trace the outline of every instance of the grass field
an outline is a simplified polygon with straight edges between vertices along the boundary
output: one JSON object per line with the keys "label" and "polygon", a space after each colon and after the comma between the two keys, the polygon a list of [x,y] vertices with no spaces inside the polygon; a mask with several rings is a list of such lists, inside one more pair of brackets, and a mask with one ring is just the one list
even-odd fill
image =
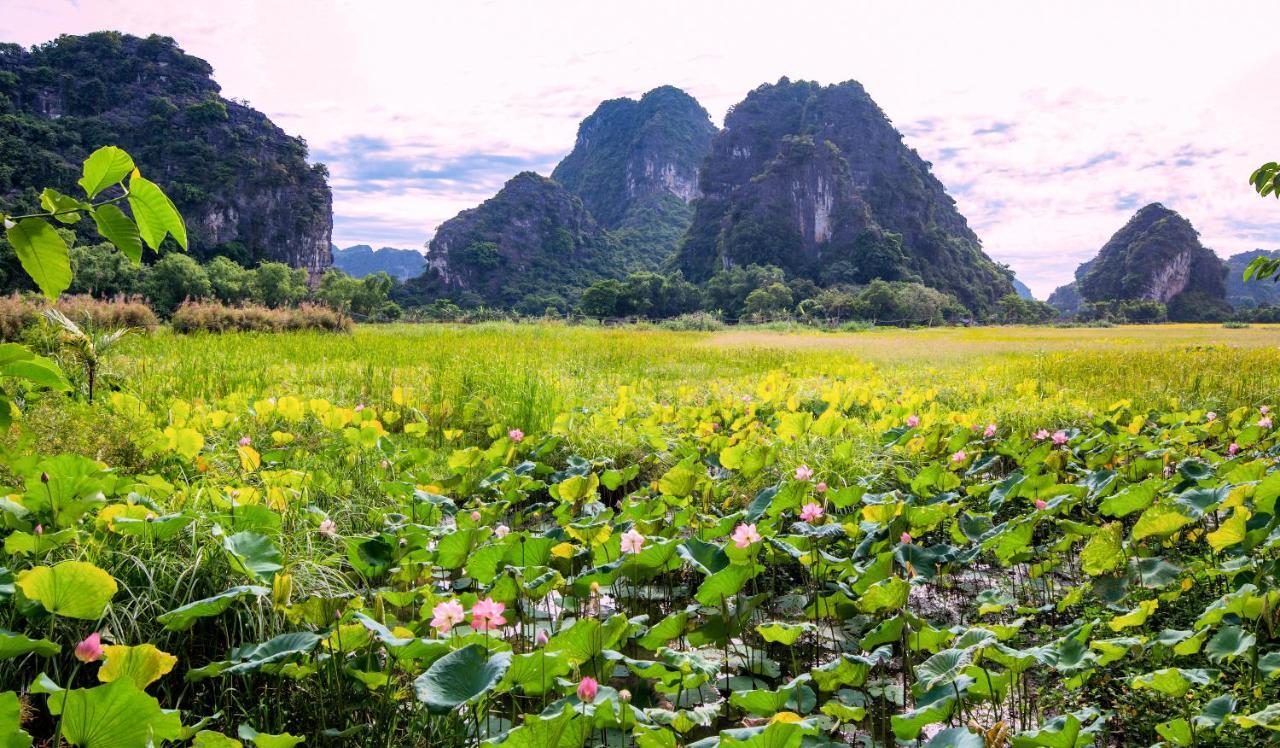
{"label": "grass field", "polygon": [[[1280,405],[1280,328],[1195,326],[882,330],[843,334],[742,328],[713,333],[507,324],[361,326],[352,334],[154,335],[129,340],[107,368],[110,391],[93,404],[53,394],[34,395],[6,441],[9,495],[0,502],[0,692],[13,691],[24,729],[39,742],[58,734],[73,745],[235,745],[465,745],[814,746],[858,741],[943,746],[1263,745],[1280,725],[1276,502],[1280,491],[1269,405]],[[73,648],[96,632],[107,648],[96,657],[76,657]]]}

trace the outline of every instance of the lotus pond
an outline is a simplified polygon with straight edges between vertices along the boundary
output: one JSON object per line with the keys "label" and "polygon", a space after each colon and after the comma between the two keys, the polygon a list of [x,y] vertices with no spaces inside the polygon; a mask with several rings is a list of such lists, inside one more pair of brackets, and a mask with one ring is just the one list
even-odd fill
{"label": "lotus pond", "polygon": [[96,403],[33,392],[3,443],[0,514],[0,746],[500,746],[783,747],[859,744],[973,748],[1108,745],[1270,745],[1280,727],[1279,472],[1280,330],[1177,326],[1098,330],[1014,329],[904,331],[833,335],[744,331],[710,334],[499,325],[359,327],[352,335],[289,334],[135,338],[111,365]]}

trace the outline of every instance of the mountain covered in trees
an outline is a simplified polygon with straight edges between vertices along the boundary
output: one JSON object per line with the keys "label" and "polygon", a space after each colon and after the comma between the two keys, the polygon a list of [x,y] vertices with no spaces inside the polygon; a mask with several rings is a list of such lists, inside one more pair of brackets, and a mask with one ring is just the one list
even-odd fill
{"label": "mountain covered in trees", "polygon": [[1090,305],[1126,305],[1135,309],[1146,302],[1153,310],[1156,304],[1165,308],[1169,319],[1176,321],[1194,321],[1225,318],[1231,311],[1226,301],[1225,266],[1215,253],[1201,244],[1198,233],[1187,219],[1156,202],[1142,208],[1103,246],[1096,257],[1078,266],[1073,284],[1057,289],[1049,302],[1067,312]]}
{"label": "mountain covered in trees", "polygon": [[1259,257],[1280,258],[1280,250],[1257,250],[1235,254],[1226,260],[1227,272],[1225,283],[1227,300],[1235,309],[1247,309],[1265,306],[1280,306],[1280,285],[1270,280],[1244,282],[1243,278],[1244,272],[1252,261]]}
{"label": "mountain covered in trees", "polygon": [[0,199],[18,210],[38,208],[38,190],[48,185],[73,195],[82,160],[100,145],[119,145],[131,154],[142,173],[161,183],[186,220],[192,253],[201,260],[224,255],[246,265],[275,260],[318,274],[330,265],[331,197],[325,166],[308,164],[306,143],[283,132],[264,115],[242,103],[224,98],[207,62],[183,52],[171,38],[155,35],[145,38],[114,32],[102,32],[63,37],[30,49],[0,43]]}
{"label": "mountain covered in trees", "polygon": [[593,218],[580,199],[554,180],[528,171],[511,178],[495,196],[441,224],[427,248],[428,278],[418,280],[418,285],[437,284],[445,294],[472,297],[483,304],[510,308],[522,304],[535,308],[565,304],[564,294],[580,291],[596,279],[619,276],[625,269],[620,245]]}
{"label": "mountain covered in trees", "polygon": [[422,253],[416,250],[385,247],[375,250],[370,245],[356,245],[343,249],[332,246],[333,266],[354,278],[362,278],[382,271],[395,279],[404,280],[421,274],[425,268],[426,262]]}
{"label": "mountain covered in trees", "polygon": [[623,98],[605,101],[581,123],[575,145],[548,178],[527,171],[514,177],[490,200],[443,223],[428,245],[426,274],[411,283],[405,298],[418,299],[445,296],[464,302],[542,312],[547,306],[567,310],[589,284],[602,279],[618,279],[633,271],[661,269],[670,259],[692,218],[691,200],[696,196],[698,170],[715,130],[706,111],[693,98],[676,87],[664,86],[648,92],[638,100]]}
{"label": "mountain covered in trees", "polygon": [[772,265],[822,284],[865,284],[875,279],[919,281],[955,296],[970,310],[981,313],[991,310],[1000,298],[1014,292],[1009,273],[983,254],[979,240],[924,160],[910,148],[861,85],[853,81],[828,86],[783,78],[778,83],[759,87],[729,111],[702,170],[694,220],[677,257],[678,266],[690,280],[703,281],[726,266]]}
{"label": "mountain covered in trees", "polygon": [[716,132],[707,112],[694,98],[676,87],[664,86],[649,91],[638,100],[622,98],[605,101],[580,124],[574,148],[557,166],[550,176],[579,198],[599,225],[610,232],[631,255],[656,267],[672,255],[692,219],[691,201],[698,195],[698,172]]}

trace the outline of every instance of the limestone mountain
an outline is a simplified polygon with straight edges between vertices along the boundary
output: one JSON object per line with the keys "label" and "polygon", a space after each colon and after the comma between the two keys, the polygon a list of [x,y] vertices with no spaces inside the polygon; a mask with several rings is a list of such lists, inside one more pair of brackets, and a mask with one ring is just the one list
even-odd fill
{"label": "limestone mountain", "polygon": [[1078,294],[1080,302],[1153,301],[1166,305],[1170,319],[1177,321],[1215,318],[1229,313],[1226,303],[1225,266],[1215,253],[1201,244],[1198,233],[1189,221],[1174,211],[1158,203],[1152,203],[1140,209],[1101,249],[1096,257],[1080,265],[1075,274],[1074,289],[1060,288],[1049,301],[1060,308],[1070,305],[1072,293]]}
{"label": "limestone mountain", "polygon": [[114,32],[100,32],[79,36],[64,36],[28,50],[13,44],[0,44],[0,198],[21,208],[37,208],[36,190],[47,185],[74,195],[81,161],[99,145],[118,145],[130,152],[143,174],[160,183],[186,219],[192,253],[201,259],[223,254],[247,265],[263,260],[279,261],[317,273],[330,265],[331,197],[325,166],[308,164],[306,143],[289,135],[248,105],[224,98],[207,62],[183,52],[171,38],[155,35],[145,38]]}
{"label": "limestone mountain", "polygon": [[558,164],[551,176],[580,199],[601,228],[611,231],[633,258],[655,268],[671,256],[692,219],[691,201],[697,196],[698,172],[716,132],[706,110],[692,97],[678,88],[663,85],[648,92],[639,99],[621,98],[604,101],[580,124],[573,150]]}
{"label": "limestone mountain", "polygon": [[1027,285],[1015,277],[1010,279],[1016,294],[1021,298],[1028,300],[1034,300],[1034,296]]}
{"label": "limestone mountain", "polygon": [[379,272],[384,272],[393,277],[404,280],[421,274],[426,265],[425,256],[417,250],[385,247],[375,250],[370,245],[356,245],[343,249],[332,247],[333,266],[356,279]]}
{"label": "limestone mountain", "polygon": [[555,181],[528,171],[511,178],[495,196],[441,224],[428,246],[427,268],[449,295],[467,294],[489,306],[509,307],[534,303],[525,297],[541,298],[541,306],[559,304],[599,278],[620,276],[626,269],[618,243],[592,218],[580,199]]}
{"label": "limestone mountain", "polygon": [[691,280],[704,280],[726,265],[775,264],[792,274],[824,283],[866,283],[875,278],[917,280],[953,295],[979,315],[990,310],[999,298],[1014,291],[1008,273],[984,254],[979,241],[925,161],[909,147],[861,85],[853,81],[828,86],[783,78],[778,83],[757,88],[727,113],[724,129],[715,136],[702,170],[693,223],[678,253],[677,264]]}
{"label": "limestone mountain", "polygon": [[1237,309],[1255,308],[1261,306],[1280,306],[1280,285],[1270,280],[1244,282],[1243,275],[1249,264],[1258,257],[1265,256],[1273,259],[1280,257],[1280,250],[1257,250],[1235,254],[1226,260],[1227,272],[1225,280],[1227,302]]}

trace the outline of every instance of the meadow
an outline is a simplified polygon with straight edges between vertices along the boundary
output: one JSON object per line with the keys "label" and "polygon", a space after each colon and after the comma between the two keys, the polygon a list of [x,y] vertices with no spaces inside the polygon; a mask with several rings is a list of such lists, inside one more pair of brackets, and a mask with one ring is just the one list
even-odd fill
{"label": "meadow", "polygon": [[1096,328],[1002,327],[826,332],[741,328],[705,333],[545,324],[359,325],[349,334],[310,332],[176,335],[166,329],[125,339],[105,367],[97,401],[32,391],[6,440],[0,509],[0,734],[0,746],[291,745],[718,746],[923,745],[931,746],[1266,745],[1280,727],[1276,501],[1280,496],[1271,408],[1280,404],[1280,327],[1160,326]]}

